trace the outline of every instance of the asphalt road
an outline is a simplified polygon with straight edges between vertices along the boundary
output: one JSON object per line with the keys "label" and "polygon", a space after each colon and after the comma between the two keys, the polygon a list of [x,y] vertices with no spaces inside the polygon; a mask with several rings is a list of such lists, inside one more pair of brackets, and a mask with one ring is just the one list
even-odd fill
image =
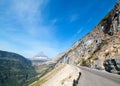
{"label": "asphalt road", "polygon": [[120,75],[113,74],[98,70],[86,68],[84,67],[80,67],[82,75],[81,76],[78,82],[78,85],[76,86],[120,86]]}

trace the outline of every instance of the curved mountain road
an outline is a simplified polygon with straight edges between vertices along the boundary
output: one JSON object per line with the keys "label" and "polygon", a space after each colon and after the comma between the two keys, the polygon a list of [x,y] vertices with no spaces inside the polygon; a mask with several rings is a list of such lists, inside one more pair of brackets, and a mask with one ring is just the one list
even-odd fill
{"label": "curved mountain road", "polygon": [[120,86],[120,75],[108,73],[106,72],[97,70],[84,67],[80,67],[82,75],[81,76],[78,82],[78,85],[76,86]]}

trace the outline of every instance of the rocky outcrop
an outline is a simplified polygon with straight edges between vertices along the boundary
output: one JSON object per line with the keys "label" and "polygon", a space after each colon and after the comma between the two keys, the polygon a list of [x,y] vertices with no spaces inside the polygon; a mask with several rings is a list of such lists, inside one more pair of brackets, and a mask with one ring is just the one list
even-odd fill
{"label": "rocky outcrop", "polygon": [[64,52],[64,53],[57,61],[58,65],[60,63],[64,63],[78,65],[86,64],[86,66],[92,67],[100,69],[106,69],[108,71],[106,68],[107,64],[107,62],[114,60],[117,65],[117,68],[116,66],[112,68],[109,72],[111,72],[112,69],[116,71],[119,71],[120,67],[119,64],[120,66],[120,1],[118,1],[118,2],[115,6],[113,10],[106,15],[104,19],[102,19],[98,25],[94,28],[92,32],[88,33],[85,37],[80,40],[79,40],[74,44],[73,45],[70,49]]}
{"label": "rocky outcrop", "polygon": [[107,59],[109,60],[105,60],[103,65],[104,65],[106,71],[114,73],[120,74],[120,65],[118,65],[120,62],[117,62],[120,60],[114,59]]}

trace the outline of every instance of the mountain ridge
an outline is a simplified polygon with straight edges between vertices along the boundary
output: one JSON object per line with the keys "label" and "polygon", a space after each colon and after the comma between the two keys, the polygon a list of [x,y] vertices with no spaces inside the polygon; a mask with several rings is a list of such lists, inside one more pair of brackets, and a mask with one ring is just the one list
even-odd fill
{"label": "mountain ridge", "polygon": [[[116,5],[114,7],[98,24],[93,30],[81,39],[74,43],[72,47],[66,51],[65,52],[62,56],[61,55],[57,61],[58,66],[61,63],[77,65],[82,65],[94,68],[103,69],[104,69],[109,72],[119,73],[120,71],[120,65],[118,65],[120,62],[120,56],[119,58],[120,52],[120,33],[120,1],[118,1]],[[109,62],[109,66],[108,64]]]}
{"label": "mountain ridge", "polygon": [[37,74],[33,66],[32,65],[31,61],[20,55],[15,53],[5,51],[1,51],[0,49],[0,86],[26,86],[28,82],[29,84],[30,80],[33,80],[31,79],[37,75]]}

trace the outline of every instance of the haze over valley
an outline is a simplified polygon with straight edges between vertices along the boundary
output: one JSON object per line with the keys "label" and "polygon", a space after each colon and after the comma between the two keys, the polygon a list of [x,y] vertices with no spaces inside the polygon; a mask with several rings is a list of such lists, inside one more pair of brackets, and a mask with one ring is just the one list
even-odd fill
{"label": "haze over valley", "polygon": [[0,3],[0,86],[119,86],[120,84],[120,0],[90,0],[92,1],[86,0],[87,1],[81,0],[22,0],[1,0]]}

